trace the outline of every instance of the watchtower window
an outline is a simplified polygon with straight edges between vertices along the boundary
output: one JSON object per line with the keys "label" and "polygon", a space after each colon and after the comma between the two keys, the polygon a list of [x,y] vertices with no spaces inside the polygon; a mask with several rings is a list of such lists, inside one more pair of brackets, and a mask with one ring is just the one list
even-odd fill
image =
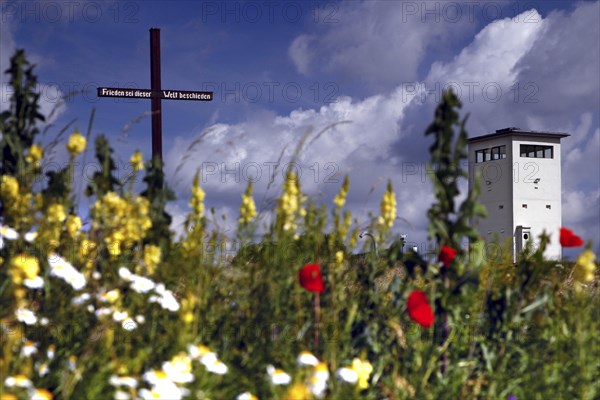
{"label": "watchtower window", "polygon": [[553,146],[533,145],[520,145],[520,156],[530,158],[553,158]]}
{"label": "watchtower window", "polygon": [[480,163],[493,160],[504,159],[506,158],[506,145],[501,145],[503,146],[498,146],[486,149],[476,150],[475,155],[476,163]]}

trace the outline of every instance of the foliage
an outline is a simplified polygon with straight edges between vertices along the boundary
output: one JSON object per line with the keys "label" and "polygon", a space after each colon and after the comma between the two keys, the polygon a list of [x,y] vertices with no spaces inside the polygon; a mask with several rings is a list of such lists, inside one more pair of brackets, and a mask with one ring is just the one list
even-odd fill
{"label": "foliage", "polygon": [[[107,398],[194,398],[228,399],[241,398],[414,399],[599,398],[598,282],[593,253],[586,249],[575,263],[544,260],[543,252],[548,239],[542,236],[539,249],[527,248],[513,264],[509,246],[496,258],[462,250],[463,239],[477,245],[479,239],[468,221],[485,213],[472,193],[456,208],[460,180],[467,176],[459,166],[466,155],[465,120],[458,122],[458,98],[446,92],[427,133],[435,136],[431,151],[436,201],[429,212],[431,236],[440,248],[440,263],[403,250],[403,239],[393,238],[389,249],[351,255],[359,237],[356,223],[344,208],[351,181],[346,177],[329,216],[326,205],[318,206],[302,193],[300,180],[289,173],[275,210],[276,219],[259,242],[241,247],[233,260],[226,260],[221,250],[230,238],[208,227],[204,201],[207,196],[195,176],[184,236],[177,240],[171,235],[165,205],[172,197],[156,161],[144,164],[138,154],[131,158],[136,173],[145,169],[143,194],[112,178],[115,167],[109,142],[101,135],[96,137],[96,155],[102,167],[91,180],[86,195],[95,198],[90,209],[91,226],[83,231],[69,175],[61,172],[49,177],[46,187],[34,191],[33,182],[41,172],[33,165],[42,154],[35,149],[37,97],[15,93],[12,105],[27,99],[28,107],[14,107],[2,117],[3,146],[9,156],[2,159],[0,270],[1,329],[0,392],[6,398]],[[390,182],[383,197],[380,212],[370,223],[378,247],[387,244],[396,214],[396,197]],[[237,240],[252,238],[257,223],[251,185],[243,196]],[[36,79],[22,56],[14,57],[10,72],[15,85],[24,74],[30,82]],[[86,143],[77,135],[71,144],[70,166]],[[19,162],[29,172],[27,180],[16,177]],[[26,121],[20,132],[15,121]]]}

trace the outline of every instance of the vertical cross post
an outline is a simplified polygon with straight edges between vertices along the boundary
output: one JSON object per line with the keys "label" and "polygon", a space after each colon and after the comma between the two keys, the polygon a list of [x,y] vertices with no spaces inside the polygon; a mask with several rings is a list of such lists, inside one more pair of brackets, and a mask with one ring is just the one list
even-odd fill
{"label": "vertical cross post", "polygon": [[150,42],[151,86],[152,96],[151,100],[152,124],[152,157],[156,157],[162,162],[162,118],[161,91],[161,77],[160,42],[160,29],[156,28],[150,28]]}

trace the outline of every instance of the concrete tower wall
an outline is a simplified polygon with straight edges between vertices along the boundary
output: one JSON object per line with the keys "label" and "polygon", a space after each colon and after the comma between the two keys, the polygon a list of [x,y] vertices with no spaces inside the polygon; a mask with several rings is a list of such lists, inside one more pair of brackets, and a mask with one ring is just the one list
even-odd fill
{"label": "concrete tower wall", "polygon": [[488,244],[488,253],[498,251],[491,245],[495,239],[501,247],[507,239],[512,243],[513,259],[531,241],[534,248],[539,241],[539,237],[544,231],[552,238],[544,253],[546,257],[552,259],[561,259],[562,251],[558,238],[559,230],[562,224],[561,193],[561,157],[560,140],[570,135],[560,133],[523,131],[517,128],[507,128],[492,134],[469,139],[469,187],[473,187],[476,171],[480,174],[480,196],[479,201],[485,205],[488,211],[488,217],[474,222],[480,234]]}

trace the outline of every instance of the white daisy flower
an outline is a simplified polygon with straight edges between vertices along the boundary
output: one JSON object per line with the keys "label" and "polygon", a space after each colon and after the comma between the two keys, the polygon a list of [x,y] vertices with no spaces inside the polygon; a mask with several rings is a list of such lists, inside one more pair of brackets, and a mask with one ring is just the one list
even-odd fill
{"label": "white daisy flower", "polygon": [[30,310],[24,308],[20,308],[15,311],[15,315],[19,321],[23,322],[28,325],[34,325],[37,321],[38,320],[34,312]]}
{"label": "white daisy flower", "polygon": [[77,357],[74,355],[72,355],[68,357],[67,366],[69,370],[73,371],[76,369],[77,363]]}
{"label": "white daisy flower", "polygon": [[314,369],[313,376],[320,380],[324,380],[326,381],[329,379],[330,375],[327,365],[325,362],[319,362],[315,367]]}
{"label": "white daisy flower", "polygon": [[48,390],[44,389],[36,389],[32,388],[30,391],[29,396],[30,396],[30,400],[52,400],[53,396],[52,395]]}
{"label": "white daisy flower", "polygon": [[8,388],[15,387],[24,388],[28,388],[32,387],[32,383],[26,376],[22,375],[16,375],[14,376],[10,376],[6,378],[4,382],[5,386],[10,387]]}
{"label": "white daisy flower", "polygon": [[153,385],[157,386],[168,383],[168,382],[172,383],[172,381],[170,380],[165,372],[161,370],[151,370],[144,373],[143,378],[145,380],[149,383]]}
{"label": "white daisy flower", "polygon": [[151,390],[145,389],[141,389],[138,393],[142,399],[147,400],[165,399],[174,400],[181,400],[184,395],[184,391],[180,388],[176,386],[172,381],[170,384],[166,384],[158,386],[154,386]]}
{"label": "white daisy flower", "polygon": [[168,362],[163,362],[162,369],[167,376],[170,380],[176,383],[188,383],[193,381],[194,377],[192,373],[192,366],[190,357],[184,353],[181,353]]}
{"label": "white daisy flower", "polygon": [[271,379],[271,382],[275,385],[286,385],[290,383],[291,381],[291,376],[286,373],[283,370],[277,369],[271,365],[270,364],[267,368],[267,372]]}
{"label": "white daisy flower", "polygon": [[44,279],[39,276],[34,277],[36,278],[30,279],[24,279],[23,284],[27,287],[33,289],[38,289],[43,287],[44,285]]}
{"label": "white daisy flower", "polygon": [[240,394],[236,397],[236,400],[258,400],[256,396],[255,396],[249,392],[245,392]]}
{"label": "white daisy flower", "polygon": [[327,380],[318,379],[315,375],[310,378],[310,382],[308,386],[310,391],[315,397],[320,398],[323,396],[327,387]]}
{"label": "white daisy flower", "polygon": [[218,359],[215,353],[211,352],[204,354],[200,359],[200,362],[207,368],[211,365],[215,364],[218,360]]}
{"label": "white daisy flower", "polygon": [[72,264],[71,264],[58,255],[56,254],[50,254],[48,257],[48,262],[50,266],[50,275],[55,276],[62,279],[66,282],[70,284],[75,290],[81,290],[85,286],[86,282],[84,275],[75,269]]}
{"label": "white daisy flower", "polygon": [[337,372],[337,376],[344,381],[353,384],[357,382],[358,380],[358,376],[357,372],[349,368],[339,368]]}
{"label": "white daisy flower", "polygon": [[55,349],[56,349],[55,345],[52,344],[48,346],[47,352],[47,356],[50,360],[54,358],[55,353]]}
{"label": "white daisy flower", "polygon": [[297,361],[299,365],[310,366],[316,366],[319,362],[319,360],[311,353],[307,351],[302,351],[304,352],[301,352],[297,359]]}
{"label": "white daisy flower", "polygon": [[84,293],[71,299],[71,303],[76,306],[81,305],[87,301],[91,298],[91,295],[88,293]]}
{"label": "white daisy flower", "polygon": [[138,384],[138,383],[137,379],[130,376],[122,376],[112,375],[109,379],[109,383],[113,386],[124,386],[130,388],[136,388]]}
{"label": "white daisy flower", "polygon": [[151,295],[148,299],[148,301],[152,303],[156,303],[160,302],[161,298],[160,297],[155,295]]}
{"label": "white daisy flower", "polygon": [[135,318],[136,322],[140,324],[146,323],[145,322],[145,317],[142,315],[137,315]]}
{"label": "white daisy flower", "polygon": [[208,371],[219,375],[223,375],[227,373],[228,371],[228,367],[221,361],[217,359],[212,363],[208,363],[204,364],[207,370]]}
{"label": "white daisy flower", "polygon": [[160,303],[163,308],[173,312],[175,312],[179,310],[180,306],[176,299],[171,291],[167,290],[163,295],[162,300]]}
{"label": "white daisy flower", "polygon": [[129,318],[128,318],[124,320],[122,324],[123,329],[127,330],[128,331],[132,331],[136,329],[137,329],[138,325],[133,319]]}
{"label": "white daisy flower", "polygon": [[47,364],[48,363],[41,363],[37,368],[38,373],[40,377],[44,377],[49,372],[49,368]]}
{"label": "white daisy flower", "polygon": [[133,275],[130,270],[125,267],[120,267],[118,271],[119,276],[124,280],[126,281],[130,281],[131,280],[131,276]]}
{"label": "white daisy flower", "polygon": [[138,275],[132,274],[130,278],[130,285],[131,289],[132,289],[138,293],[146,293],[155,288],[155,283],[151,280],[147,278]]}
{"label": "white daisy flower", "polygon": [[116,310],[113,314],[113,320],[117,322],[121,322],[125,320],[129,317],[127,311],[120,311]]}
{"label": "white daisy flower", "polygon": [[120,390],[116,390],[114,396],[114,400],[130,400],[131,398],[131,396],[126,392]]}
{"label": "white daisy flower", "polygon": [[94,313],[98,319],[99,318],[109,315],[111,315],[113,312],[114,311],[110,308],[103,307],[98,309],[97,309]]}
{"label": "white daisy flower", "polygon": [[92,277],[94,280],[98,280],[101,279],[101,273],[97,271],[93,271],[92,273]]}
{"label": "white daisy flower", "polygon": [[48,325],[49,321],[48,318],[44,317],[42,317],[39,322],[40,322],[40,325],[44,326]]}
{"label": "white daisy flower", "polygon": [[162,283],[160,283],[156,285],[155,292],[161,295],[163,295],[165,293],[166,289],[164,284]]}
{"label": "white daisy flower", "polygon": [[210,353],[214,356],[214,359],[216,359],[216,355],[210,351],[210,350],[207,346],[201,345],[195,345],[189,344],[187,348],[188,349],[188,353],[193,360],[202,360],[202,356],[203,357]]}
{"label": "white daisy flower", "polygon": [[149,302],[155,303],[159,303],[163,309],[166,309],[170,311],[175,312],[179,310],[180,306],[170,290],[164,290],[161,296],[151,295],[149,298]]}
{"label": "white daisy flower", "polygon": [[24,237],[25,240],[30,243],[34,241],[37,237],[38,235],[37,231],[30,231],[25,234]]}
{"label": "white daisy flower", "polygon": [[38,349],[37,348],[36,343],[35,343],[31,341],[26,341],[21,349],[21,355],[25,357],[29,357],[34,354],[37,353]]}
{"label": "white daisy flower", "polygon": [[13,240],[17,239],[19,235],[18,235],[17,231],[10,227],[5,225],[0,225],[0,249],[4,248],[4,239]]}
{"label": "white daisy flower", "polygon": [[74,270],[66,277],[65,281],[71,285],[75,290],[80,290],[84,288],[86,284],[86,280],[84,275],[75,270]]}

